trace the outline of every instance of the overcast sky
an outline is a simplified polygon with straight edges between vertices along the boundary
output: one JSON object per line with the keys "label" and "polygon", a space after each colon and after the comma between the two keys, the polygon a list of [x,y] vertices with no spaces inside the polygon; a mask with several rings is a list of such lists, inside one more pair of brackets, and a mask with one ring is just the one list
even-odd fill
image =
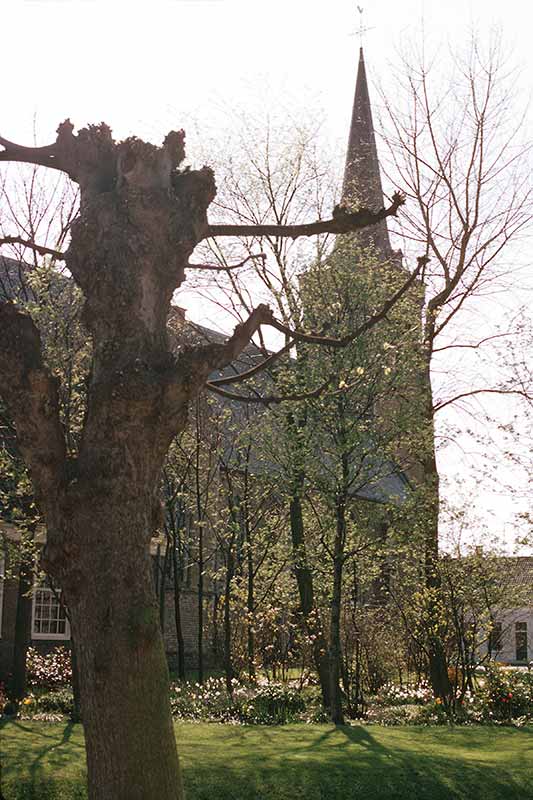
{"label": "overcast sky", "polygon": [[[221,106],[244,108],[252,95],[275,113],[277,99],[316,106],[325,117],[327,134],[333,142],[339,142],[339,159],[343,158],[351,110],[359,43],[360,16],[353,0],[268,0],[25,0],[2,0],[2,102],[0,134],[22,144],[33,144],[35,130],[38,145],[52,142],[58,122],[69,116],[76,126],[105,120],[119,139],[133,133],[159,143],[169,129],[182,127],[184,118],[210,121]],[[525,0],[448,0],[444,3],[433,0],[359,0],[363,8],[364,44],[369,80],[379,79],[384,85],[397,52],[406,41],[424,41],[431,52],[465,40],[473,26],[483,41],[495,25],[501,28],[504,42],[522,71],[517,85],[528,93],[533,75],[533,50],[531,44],[533,5]],[[513,513],[519,508],[508,493],[491,493],[487,482],[474,500],[471,496],[472,483],[465,473],[477,463],[472,453],[473,443],[464,438],[467,453],[460,457],[460,446],[441,465],[455,493],[462,480],[455,475],[464,468],[463,492],[493,531],[511,536]],[[525,478],[499,464],[495,469],[525,489]],[[533,115],[526,122],[533,134]]]}

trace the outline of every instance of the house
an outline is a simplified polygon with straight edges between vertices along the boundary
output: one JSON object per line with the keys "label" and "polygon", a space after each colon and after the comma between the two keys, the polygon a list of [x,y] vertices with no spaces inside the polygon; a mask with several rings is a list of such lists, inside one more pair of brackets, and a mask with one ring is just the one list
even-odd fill
{"label": "house", "polygon": [[492,610],[492,628],[484,643],[479,647],[479,658],[484,660],[488,657],[498,662],[511,665],[526,665],[533,661],[533,556],[497,558],[498,580],[505,588],[505,599],[501,605]]}

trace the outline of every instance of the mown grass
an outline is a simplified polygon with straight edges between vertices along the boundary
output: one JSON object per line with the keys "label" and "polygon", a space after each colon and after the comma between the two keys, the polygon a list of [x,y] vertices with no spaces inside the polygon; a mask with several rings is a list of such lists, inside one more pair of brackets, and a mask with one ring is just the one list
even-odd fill
{"label": "mown grass", "polygon": [[[327,725],[295,725],[279,727],[254,727],[208,724],[181,723],[175,726],[183,767],[188,800],[347,800],[354,798],[380,800],[448,800],[455,798],[470,800],[533,800],[533,729],[487,728],[383,728],[376,726],[356,726],[337,729]],[[78,800],[85,799],[83,733],[80,725],[55,725],[13,721],[1,724],[0,739],[3,790],[7,800]]]}

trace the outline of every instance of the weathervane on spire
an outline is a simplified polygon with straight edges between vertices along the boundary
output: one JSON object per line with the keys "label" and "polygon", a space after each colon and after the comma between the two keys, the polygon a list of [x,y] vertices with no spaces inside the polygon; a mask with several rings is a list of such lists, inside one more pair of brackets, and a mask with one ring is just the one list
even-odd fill
{"label": "weathervane on spire", "polygon": [[[363,18],[364,8],[358,5],[357,6],[357,10],[359,13],[359,28],[357,32],[360,41],[360,45],[361,49],[363,45],[364,34],[369,31],[375,29],[372,27],[364,27]],[[355,33],[354,33],[350,35],[355,35]]]}

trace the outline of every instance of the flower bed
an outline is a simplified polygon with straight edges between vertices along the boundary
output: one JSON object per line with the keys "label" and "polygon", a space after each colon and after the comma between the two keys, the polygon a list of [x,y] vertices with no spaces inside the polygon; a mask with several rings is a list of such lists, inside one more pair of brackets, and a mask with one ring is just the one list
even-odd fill
{"label": "flower bed", "polygon": [[264,682],[252,685],[242,685],[235,679],[232,683],[232,692],[228,692],[225,682],[222,678],[210,678],[203,684],[172,684],[171,689],[171,707],[174,718],[193,720],[275,725],[302,720],[304,713],[312,703],[299,691],[289,685]]}

